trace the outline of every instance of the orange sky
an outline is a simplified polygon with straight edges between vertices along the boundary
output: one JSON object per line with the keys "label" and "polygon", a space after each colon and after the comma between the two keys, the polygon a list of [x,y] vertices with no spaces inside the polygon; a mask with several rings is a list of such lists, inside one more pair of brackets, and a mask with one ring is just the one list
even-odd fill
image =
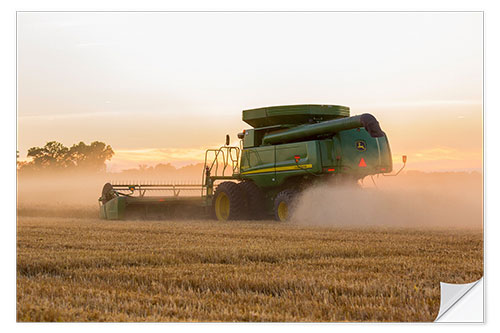
{"label": "orange sky", "polygon": [[455,170],[479,170],[482,165],[482,13],[18,13],[18,150],[23,158],[29,147],[44,145],[47,141],[56,140],[68,145],[81,141],[104,141],[112,146],[116,154],[108,165],[111,171],[143,164],[170,163],[178,166],[203,160],[204,148],[219,146],[228,132],[236,144],[236,134],[248,126],[241,121],[241,109],[273,105],[306,103],[319,104],[337,104],[350,106],[352,115],[368,112],[375,115],[388,135],[395,161],[403,154],[409,155],[408,168],[426,171]]}

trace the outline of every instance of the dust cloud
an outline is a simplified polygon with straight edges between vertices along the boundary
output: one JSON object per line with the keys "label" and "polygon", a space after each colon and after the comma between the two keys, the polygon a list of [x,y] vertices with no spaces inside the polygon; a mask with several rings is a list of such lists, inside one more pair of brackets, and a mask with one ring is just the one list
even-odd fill
{"label": "dust cloud", "polygon": [[128,184],[132,185],[143,184],[201,184],[202,176],[203,164],[199,165],[192,165],[178,169],[170,167],[172,170],[158,172],[155,170],[147,170],[141,171],[137,169],[126,170],[118,173],[86,173],[81,171],[75,172],[62,172],[46,171],[42,173],[38,173],[28,174],[18,173],[17,184],[17,193],[18,203],[25,204],[41,204],[74,205],[78,204],[87,205],[93,204],[97,205],[104,184],[108,182],[115,184]]}
{"label": "dust cloud", "polygon": [[[367,177],[361,187],[343,187],[327,184],[307,189],[299,198],[294,211],[292,224],[340,227],[377,226],[400,227],[450,227],[479,229],[483,226],[482,173],[429,173],[408,171],[396,177],[374,177],[377,187],[373,186],[371,179]],[[43,216],[98,217],[99,208],[98,200],[104,183],[114,180],[126,182],[126,179],[116,174],[60,174],[54,173],[45,175],[19,176],[17,189],[18,211],[19,215]],[[201,182],[200,171],[196,170],[189,179],[171,179],[179,182],[197,184]],[[152,183],[167,182],[169,178],[149,177],[144,181]],[[201,195],[197,192],[191,195]],[[162,195],[154,193],[150,195]]]}
{"label": "dust cloud", "polygon": [[[166,183],[187,184],[201,184],[201,167],[188,174],[162,176],[158,175],[135,175],[104,173],[86,174],[82,172],[68,173],[46,172],[42,174],[25,175],[20,173],[17,180],[17,215],[38,217],[47,216],[93,218],[98,217],[100,204],[97,199],[101,196],[103,185],[107,182],[126,184],[162,184]],[[149,195],[166,195],[162,192],[153,192]],[[199,190],[191,195],[201,195]]]}
{"label": "dust cloud", "polygon": [[36,177],[19,177],[17,185],[18,204],[28,205],[32,204],[65,205],[97,205],[100,194],[106,178],[98,176],[86,176],[82,175],[74,176],[59,176],[53,174]]}
{"label": "dust cloud", "polygon": [[325,184],[308,189],[301,194],[294,209],[292,222],[301,225],[331,226],[344,227],[374,226],[401,227],[448,227],[479,229],[483,227],[483,218],[482,175],[476,172],[470,173],[434,173],[410,172],[394,177],[374,177],[376,187],[368,176],[360,186],[342,187]]}

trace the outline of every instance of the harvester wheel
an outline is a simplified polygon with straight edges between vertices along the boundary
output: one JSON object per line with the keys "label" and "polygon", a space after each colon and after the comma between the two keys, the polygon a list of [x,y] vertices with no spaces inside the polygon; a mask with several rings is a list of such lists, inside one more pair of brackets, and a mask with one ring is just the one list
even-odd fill
{"label": "harvester wheel", "polygon": [[264,218],[263,213],[265,211],[264,206],[265,202],[264,199],[264,195],[261,189],[256,184],[251,181],[244,181],[239,184],[243,191],[245,195],[246,201],[247,216],[244,217],[252,220],[256,220]]}
{"label": "harvester wheel", "polygon": [[237,183],[231,182],[223,182],[218,185],[213,198],[213,209],[215,216],[219,221],[234,220],[242,219],[245,215],[246,212],[245,197],[243,190]]}
{"label": "harvester wheel", "polygon": [[291,216],[293,212],[294,202],[297,192],[291,189],[287,189],[278,193],[275,199],[274,206],[275,219],[282,222],[289,221]]}
{"label": "harvester wheel", "polygon": [[102,202],[104,204],[114,198],[116,195],[114,192],[113,187],[110,183],[106,183],[103,187],[102,191],[102,195],[100,199]]}

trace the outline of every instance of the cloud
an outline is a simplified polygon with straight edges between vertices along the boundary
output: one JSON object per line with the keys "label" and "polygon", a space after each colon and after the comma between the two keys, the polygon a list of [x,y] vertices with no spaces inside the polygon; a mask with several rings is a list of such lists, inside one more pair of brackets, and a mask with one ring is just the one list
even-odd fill
{"label": "cloud", "polygon": [[[18,116],[19,120],[37,119],[44,120],[67,119],[80,118],[87,118],[108,117],[112,117],[121,116],[125,113],[122,111],[100,111],[98,112],[85,112],[63,113],[41,114],[22,115]],[[108,101],[104,102],[109,105]]]}
{"label": "cloud", "polygon": [[420,107],[443,106],[471,105],[482,105],[482,100],[410,100],[408,101],[384,102],[377,103],[361,104],[355,106],[360,109],[360,107],[372,109],[373,108],[377,109],[382,108],[397,108]]}
{"label": "cloud", "polygon": [[[431,161],[450,161],[481,160],[481,151],[477,152],[475,151],[464,151],[453,148],[442,146],[438,146],[430,148],[418,150],[410,154],[408,154],[410,159],[416,162]],[[393,155],[393,162],[401,162],[401,155]]]}
{"label": "cloud", "polygon": [[146,148],[142,149],[123,149],[115,150],[115,155],[113,158],[114,161],[131,161],[144,163],[149,162],[166,163],[176,161],[198,161],[202,162],[204,159],[205,149],[191,148],[177,148],[179,149],[171,148],[167,149]]}

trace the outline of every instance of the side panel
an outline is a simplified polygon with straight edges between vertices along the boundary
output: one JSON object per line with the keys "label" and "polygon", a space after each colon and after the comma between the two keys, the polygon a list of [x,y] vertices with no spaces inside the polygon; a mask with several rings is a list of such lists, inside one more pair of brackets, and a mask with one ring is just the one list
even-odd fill
{"label": "side panel", "polygon": [[[277,185],[281,185],[287,178],[299,175],[307,175],[313,173],[315,174],[321,172],[322,168],[321,163],[321,157],[319,140],[310,141],[277,145],[276,146],[276,179]],[[296,156],[298,160],[296,163]]]}
{"label": "side panel", "polygon": [[253,129],[247,129],[244,134],[243,141],[243,147],[246,148],[251,148],[255,146],[255,130]]}
{"label": "side panel", "polygon": [[241,175],[243,179],[249,179],[254,181],[259,186],[263,187],[274,186],[275,184],[275,146],[267,146],[263,147],[260,147],[245,149],[242,152],[240,166]]}
{"label": "side panel", "polygon": [[334,147],[334,140],[330,139],[325,139],[327,140],[323,140],[319,141],[321,156],[321,163],[323,168],[329,168],[336,167],[338,163],[339,159],[338,161],[336,158]]}
{"label": "side panel", "polygon": [[392,156],[387,136],[383,136],[385,137],[376,138],[380,156],[380,165],[381,169],[385,169],[383,173],[388,173],[392,172]]}
{"label": "side panel", "polygon": [[100,205],[100,210],[99,215],[100,219],[107,219],[106,212],[106,208],[104,204],[102,205]]}
{"label": "side panel", "polygon": [[383,173],[387,173],[392,171],[392,159],[389,146],[388,141],[386,136],[378,138],[371,137],[365,129],[357,129],[342,131],[336,135],[340,142],[341,158],[341,173],[356,174],[361,177],[372,174]]}
{"label": "side panel", "polygon": [[105,210],[105,215],[108,220],[112,220],[123,219],[125,215],[125,211],[126,203],[127,199],[124,197],[117,197],[107,202],[103,206]]}

